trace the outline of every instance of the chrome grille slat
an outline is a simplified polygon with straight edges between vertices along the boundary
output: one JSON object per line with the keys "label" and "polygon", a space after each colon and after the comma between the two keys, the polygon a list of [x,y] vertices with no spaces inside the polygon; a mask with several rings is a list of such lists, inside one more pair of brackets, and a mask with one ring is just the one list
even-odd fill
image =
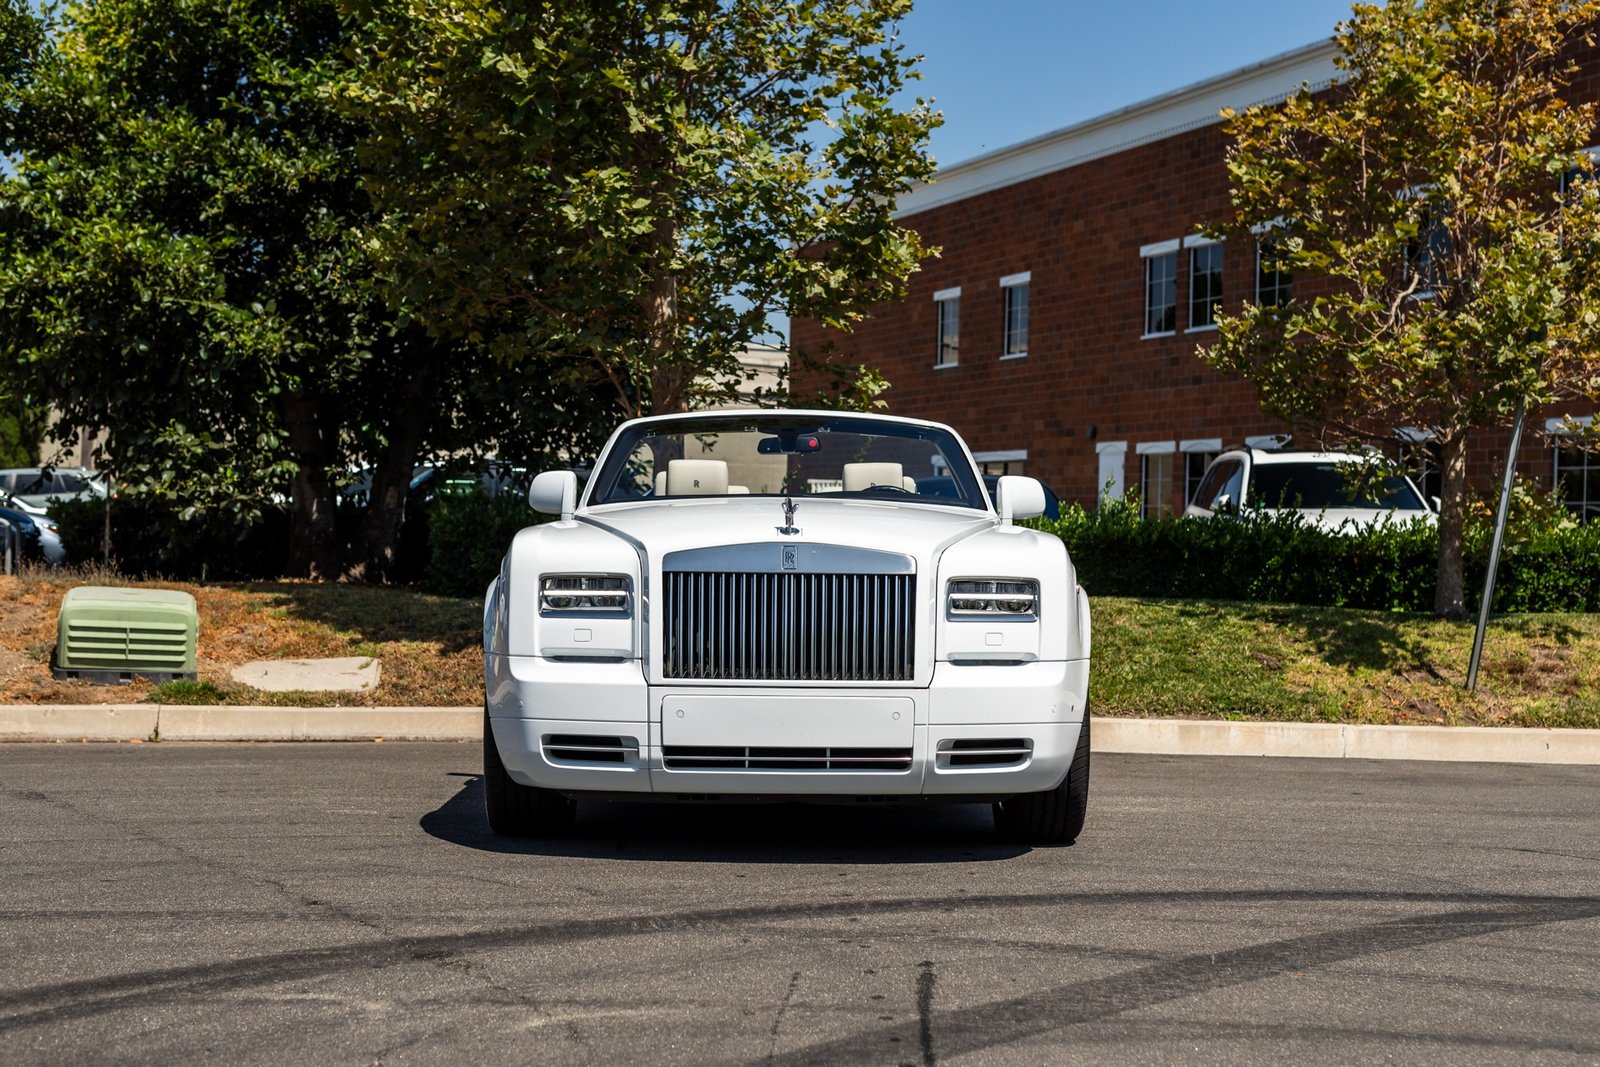
{"label": "chrome grille slat", "polygon": [[671,679],[783,681],[906,681],[914,677],[914,574],[750,573],[669,570],[664,575],[663,671]]}

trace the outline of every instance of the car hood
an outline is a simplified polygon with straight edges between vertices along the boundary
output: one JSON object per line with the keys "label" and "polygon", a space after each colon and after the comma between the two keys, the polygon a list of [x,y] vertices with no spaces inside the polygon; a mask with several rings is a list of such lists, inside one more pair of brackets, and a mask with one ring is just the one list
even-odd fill
{"label": "car hood", "polygon": [[714,498],[651,501],[646,503],[605,506],[579,513],[579,520],[610,531],[642,547],[655,563],[668,553],[726,545],[765,543],[841,545],[913,556],[926,566],[942,548],[975,532],[995,526],[994,514],[963,508],[858,499],[844,500],[796,498],[793,522],[796,533],[783,533],[785,516],[782,498],[764,497],[744,499]]}
{"label": "car hood", "polygon": [[1374,527],[1415,523],[1426,525],[1437,525],[1437,517],[1431,512],[1415,510],[1380,510],[1368,508],[1330,508],[1321,510],[1309,509],[1294,509],[1310,524],[1325,530],[1337,532],[1341,529],[1356,530]]}

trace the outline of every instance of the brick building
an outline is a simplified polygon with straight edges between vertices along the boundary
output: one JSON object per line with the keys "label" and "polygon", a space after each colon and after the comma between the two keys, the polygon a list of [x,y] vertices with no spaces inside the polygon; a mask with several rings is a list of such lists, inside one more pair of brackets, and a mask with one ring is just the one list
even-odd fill
{"label": "brick building", "polygon": [[[876,365],[890,381],[889,411],[954,424],[989,471],[1039,476],[1068,500],[1093,501],[1108,481],[1115,492],[1140,484],[1147,513],[1181,510],[1206,463],[1220,448],[1268,440],[1291,429],[1261,412],[1254,386],[1214,371],[1194,354],[1213,336],[1213,299],[1231,312],[1245,300],[1269,299],[1275,286],[1308,283],[1259,271],[1256,247],[1203,240],[1196,231],[1229,209],[1221,110],[1278,102],[1305,84],[1315,90],[1333,83],[1335,48],[1329,40],[941,170],[936,183],[914,189],[901,199],[897,218],[943,252],[911,278],[907,300],[880,308],[851,334],[830,334],[803,320],[793,322],[792,347],[814,352],[831,339],[839,362]],[[1600,508],[1600,458],[1559,446],[1559,438],[1527,433],[1518,472],[1544,486],[1559,483],[1575,509]],[[1473,481],[1487,486],[1503,462],[1508,436],[1481,435],[1468,459]],[[1587,97],[1600,96],[1600,59],[1589,53],[1574,89]],[[1545,411],[1529,421],[1533,431],[1563,415],[1587,412]]]}

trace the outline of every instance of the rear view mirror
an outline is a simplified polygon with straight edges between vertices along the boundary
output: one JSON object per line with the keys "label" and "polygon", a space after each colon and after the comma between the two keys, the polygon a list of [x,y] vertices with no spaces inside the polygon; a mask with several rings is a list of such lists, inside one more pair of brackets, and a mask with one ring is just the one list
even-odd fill
{"label": "rear view mirror", "polygon": [[791,433],[784,433],[774,437],[763,438],[758,442],[757,449],[759,454],[768,455],[778,454],[813,453],[820,450],[820,440],[815,434],[801,433],[797,432]]}

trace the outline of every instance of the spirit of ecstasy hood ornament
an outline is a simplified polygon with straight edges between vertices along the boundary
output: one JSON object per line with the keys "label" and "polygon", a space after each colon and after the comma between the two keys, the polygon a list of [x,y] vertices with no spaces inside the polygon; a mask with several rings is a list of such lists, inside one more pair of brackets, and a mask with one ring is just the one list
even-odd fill
{"label": "spirit of ecstasy hood ornament", "polygon": [[777,532],[784,535],[797,535],[801,532],[794,524],[794,517],[797,506],[790,496],[786,495],[783,502],[784,518],[784,526],[777,528]]}

